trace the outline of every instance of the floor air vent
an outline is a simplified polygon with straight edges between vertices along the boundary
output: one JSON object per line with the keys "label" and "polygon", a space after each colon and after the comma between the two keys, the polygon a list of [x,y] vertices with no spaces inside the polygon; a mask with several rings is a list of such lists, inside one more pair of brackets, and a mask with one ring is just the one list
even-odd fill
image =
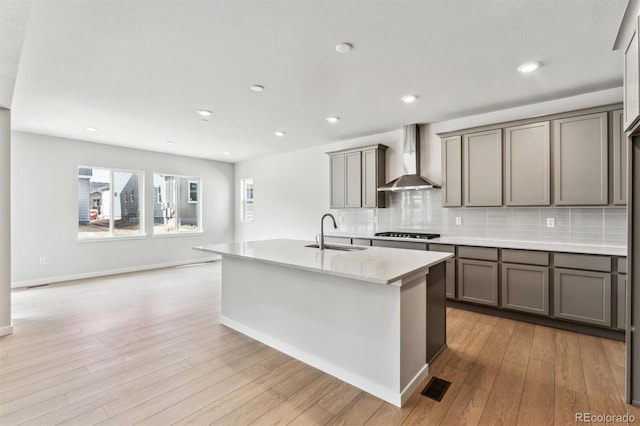
{"label": "floor air vent", "polygon": [[451,384],[451,382],[441,379],[437,377],[433,377],[429,382],[425,388],[421,391],[421,395],[425,396],[429,398],[437,401],[441,401],[447,390]]}

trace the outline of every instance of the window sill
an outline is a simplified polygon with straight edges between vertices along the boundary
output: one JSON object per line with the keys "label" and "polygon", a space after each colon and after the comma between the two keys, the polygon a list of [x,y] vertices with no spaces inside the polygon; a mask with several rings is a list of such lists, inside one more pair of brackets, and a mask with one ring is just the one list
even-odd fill
{"label": "window sill", "polygon": [[152,238],[167,238],[178,237],[197,236],[204,235],[204,231],[195,231],[193,232],[181,232],[161,234],[154,234],[153,233]]}
{"label": "window sill", "polygon": [[141,235],[127,236],[114,236],[104,237],[82,238],[77,238],[77,243],[89,243],[102,242],[113,241],[134,240],[138,240],[145,239],[148,237],[142,233]]}

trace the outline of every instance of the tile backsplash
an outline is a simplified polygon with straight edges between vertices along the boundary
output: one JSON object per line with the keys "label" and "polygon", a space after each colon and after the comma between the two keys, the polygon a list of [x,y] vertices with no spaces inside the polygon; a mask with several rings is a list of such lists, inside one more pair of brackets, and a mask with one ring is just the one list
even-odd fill
{"label": "tile backsplash", "polygon": [[[379,209],[344,209],[336,211],[341,231],[350,232],[410,231],[421,232],[433,232],[450,237],[479,238],[497,240],[506,240],[614,246],[626,246],[626,207],[595,208],[591,207],[540,207],[443,208],[441,201],[441,190],[391,192],[386,194],[388,207]],[[555,227],[547,227],[547,218],[554,218]],[[461,225],[456,225],[456,218],[461,218]]]}

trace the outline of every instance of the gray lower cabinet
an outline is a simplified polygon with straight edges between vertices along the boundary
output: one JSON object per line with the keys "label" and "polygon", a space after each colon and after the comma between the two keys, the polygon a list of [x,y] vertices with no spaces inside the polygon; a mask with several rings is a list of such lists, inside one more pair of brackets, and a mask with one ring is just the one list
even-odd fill
{"label": "gray lower cabinet", "polygon": [[617,275],[617,298],[616,302],[617,306],[617,323],[616,325],[618,329],[625,330],[626,328],[626,293],[627,279],[626,275]]}
{"label": "gray lower cabinet", "polygon": [[611,277],[610,273],[554,268],[554,317],[607,327],[611,327]]}
{"label": "gray lower cabinet", "polygon": [[504,263],[502,265],[501,298],[503,308],[526,312],[545,316],[549,314],[549,268],[545,267]]}
{"label": "gray lower cabinet", "polygon": [[456,275],[455,266],[456,268],[456,263],[455,259],[448,259],[446,262],[446,297],[448,298],[455,299],[456,297],[455,281]]}
{"label": "gray lower cabinet", "polygon": [[494,306],[498,306],[498,266],[497,262],[464,259],[458,259],[458,278],[457,297],[460,300]]}
{"label": "gray lower cabinet", "polygon": [[607,112],[553,120],[554,132],[554,197],[556,205],[608,205],[608,127]]}

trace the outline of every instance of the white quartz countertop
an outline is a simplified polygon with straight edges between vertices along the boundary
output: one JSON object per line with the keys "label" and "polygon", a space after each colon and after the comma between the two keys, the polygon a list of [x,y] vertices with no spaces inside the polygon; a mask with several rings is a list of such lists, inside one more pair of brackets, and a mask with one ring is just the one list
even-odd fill
{"label": "white quartz countertop", "polygon": [[383,237],[375,237],[373,233],[363,232],[333,232],[325,236],[337,237],[388,240],[399,241],[420,242],[424,243],[471,246],[505,248],[557,252],[619,256],[623,257],[627,255],[627,247],[611,246],[587,245],[540,242],[515,241],[511,240],[497,240],[470,238],[454,237],[442,237],[428,240],[405,238]]}
{"label": "white quartz countertop", "polygon": [[193,247],[201,251],[216,253],[221,255],[247,259],[315,272],[321,273],[381,284],[401,283],[402,279],[427,270],[431,267],[453,256],[448,253],[377,247],[368,247],[364,250],[350,251],[326,250],[322,251],[316,248],[304,247],[314,242],[307,241],[282,239],[260,241],[236,242]]}

